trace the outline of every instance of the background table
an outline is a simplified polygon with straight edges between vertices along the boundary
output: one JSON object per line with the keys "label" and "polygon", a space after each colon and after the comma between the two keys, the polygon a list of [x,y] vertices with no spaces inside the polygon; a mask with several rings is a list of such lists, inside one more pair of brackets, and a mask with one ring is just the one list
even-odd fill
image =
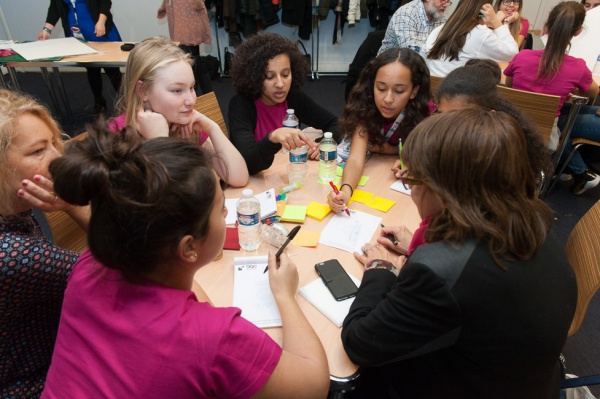
{"label": "background table", "polygon": [[[367,163],[363,174],[370,177],[365,187],[358,188],[397,202],[386,214],[360,203],[352,203],[349,208],[372,214],[382,218],[382,223],[387,226],[399,225],[403,224],[413,231],[418,227],[420,220],[417,209],[409,196],[390,189],[390,185],[396,181],[390,169],[395,159],[394,156],[374,154]],[[356,374],[358,367],[349,360],[342,346],[340,333],[341,329],[337,327],[319,311],[297,293],[298,303],[319,337],[325,349],[332,379],[340,382],[351,380]],[[205,291],[215,306],[231,306],[233,298],[233,258],[242,256],[265,255],[269,250],[276,251],[275,247],[263,242],[260,248],[253,252],[224,250],[224,257],[201,268],[195,275],[195,280]],[[361,264],[355,260],[351,253],[320,244],[315,248],[298,247],[290,243],[285,252],[297,266],[299,273],[299,288],[319,278],[314,269],[315,264],[335,257],[352,276],[362,279],[363,269]],[[317,183],[318,171],[318,161],[309,161],[309,171],[306,184],[302,189],[291,192],[287,197],[287,204],[298,205],[307,205],[313,201],[324,203],[331,186]],[[286,168],[288,157],[280,152],[276,156],[273,166],[268,170],[251,177],[248,186],[256,193],[272,188],[277,191],[288,183]],[[329,214],[322,222],[307,217],[302,229],[308,231],[319,231],[323,230],[333,214]],[[282,342],[282,328],[270,328],[265,330],[280,346]],[[241,197],[241,189],[228,188],[225,192],[226,198]],[[290,231],[295,224],[285,223]],[[379,229],[372,240],[379,236]]]}

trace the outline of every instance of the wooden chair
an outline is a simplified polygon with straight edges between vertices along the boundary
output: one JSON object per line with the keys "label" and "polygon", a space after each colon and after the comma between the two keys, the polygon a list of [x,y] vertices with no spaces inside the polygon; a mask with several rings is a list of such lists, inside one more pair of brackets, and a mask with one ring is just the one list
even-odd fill
{"label": "wooden chair", "polygon": [[210,92],[197,98],[194,109],[205,115],[212,120],[217,123],[225,135],[228,137],[228,131],[218,102],[214,92]]}
{"label": "wooden chair", "polygon": [[87,249],[87,233],[67,214],[61,211],[49,212],[43,212],[52,231],[56,245],[64,249],[70,250],[78,252],[82,252]]}
{"label": "wooden chair", "polygon": [[437,96],[437,90],[439,86],[444,79],[443,77],[434,76],[430,76],[430,92],[432,97],[436,102],[438,101]]}
{"label": "wooden chair", "polygon": [[[600,201],[598,201],[583,217],[577,224],[570,235],[565,248],[568,259],[574,271],[577,280],[578,296],[574,318],[570,327],[568,334],[570,336],[576,333],[583,321],[590,302],[600,288]],[[600,375],[561,380],[561,389],[587,385],[595,385],[600,384]]]}

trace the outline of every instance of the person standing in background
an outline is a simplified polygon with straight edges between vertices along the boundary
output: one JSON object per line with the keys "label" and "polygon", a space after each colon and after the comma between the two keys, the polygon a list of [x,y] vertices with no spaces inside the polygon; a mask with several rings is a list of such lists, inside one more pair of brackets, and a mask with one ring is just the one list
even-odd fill
{"label": "person standing in background", "polygon": [[194,62],[193,70],[196,82],[203,94],[213,91],[212,84],[208,70],[201,60],[199,45],[202,43],[211,44],[212,40],[207,10],[203,0],[163,0],[157,12],[157,18],[160,19],[167,17],[170,38],[175,42],[179,42],[179,46],[182,50],[191,55]]}
{"label": "person standing in background", "polygon": [[[59,19],[61,20],[65,37],[75,37],[79,39],[90,41],[123,41],[115,25],[110,11],[112,4],[111,0],[50,0],[45,24],[38,36],[37,40],[45,40],[49,39],[53,29]],[[94,96],[95,102],[93,113],[98,114],[106,110],[107,104],[103,94],[101,68],[86,67],[88,80],[91,89]],[[105,72],[109,78],[114,89],[117,93],[120,87],[122,76],[119,68],[104,67]]]}

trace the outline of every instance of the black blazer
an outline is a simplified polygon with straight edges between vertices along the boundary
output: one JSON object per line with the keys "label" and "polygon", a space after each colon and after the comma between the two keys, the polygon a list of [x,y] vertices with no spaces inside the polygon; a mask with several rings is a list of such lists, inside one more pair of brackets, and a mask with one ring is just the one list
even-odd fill
{"label": "black blazer", "polygon": [[[46,20],[46,22],[54,26],[61,18],[65,36],[70,38],[71,34],[70,28],[67,23],[68,5],[62,0],[50,0]],[[100,14],[106,15],[107,19],[105,25],[107,34],[113,28],[113,20],[111,12],[112,0],[85,0],[92,16],[93,20],[97,22]]]}

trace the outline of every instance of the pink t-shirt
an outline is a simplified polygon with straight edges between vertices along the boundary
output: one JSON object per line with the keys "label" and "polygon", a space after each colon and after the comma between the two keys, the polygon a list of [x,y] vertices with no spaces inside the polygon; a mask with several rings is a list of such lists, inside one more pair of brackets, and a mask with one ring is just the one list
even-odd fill
{"label": "pink t-shirt", "polygon": [[526,37],[528,33],[529,27],[529,21],[525,18],[521,18],[521,30],[519,34],[522,36]]}
{"label": "pink t-shirt", "polygon": [[267,381],[279,361],[282,350],[267,334],[240,316],[241,311],[236,308],[215,308],[206,303],[198,302],[193,292],[179,290],[148,281],[132,283],[124,279],[121,273],[103,266],[87,250],[81,256],[68,280],[57,339],[42,398],[151,398],[247,398],[256,394]]}
{"label": "pink t-shirt", "polygon": [[254,133],[254,137],[256,141],[260,141],[269,133],[283,126],[281,122],[285,119],[287,108],[288,110],[287,100],[282,103],[270,106],[265,104],[259,98],[254,102],[257,113],[257,121]]}
{"label": "pink t-shirt", "polygon": [[417,247],[421,245],[426,244],[424,237],[425,232],[432,217],[427,217],[422,220],[419,226],[415,232],[407,250],[407,255],[411,256],[411,254]]}
{"label": "pink t-shirt", "polygon": [[504,75],[513,77],[513,88],[533,92],[552,95],[556,95],[561,97],[556,115],[559,116],[562,106],[568,95],[576,88],[582,92],[586,92],[590,87],[592,83],[592,73],[587,67],[584,60],[567,55],[564,56],[563,62],[558,73],[554,79],[549,81],[536,82],[538,66],[540,62],[543,50],[523,50],[516,55],[504,71]]}
{"label": "pink t-shirt", "polygon": [[[121,132],[126,126],[126,114],[122,114],[108,122],[108,128],[112,131],[117,132]],[[205,143],[209,136],[205,131],[201,131],[199,136],[199,146]]]}

